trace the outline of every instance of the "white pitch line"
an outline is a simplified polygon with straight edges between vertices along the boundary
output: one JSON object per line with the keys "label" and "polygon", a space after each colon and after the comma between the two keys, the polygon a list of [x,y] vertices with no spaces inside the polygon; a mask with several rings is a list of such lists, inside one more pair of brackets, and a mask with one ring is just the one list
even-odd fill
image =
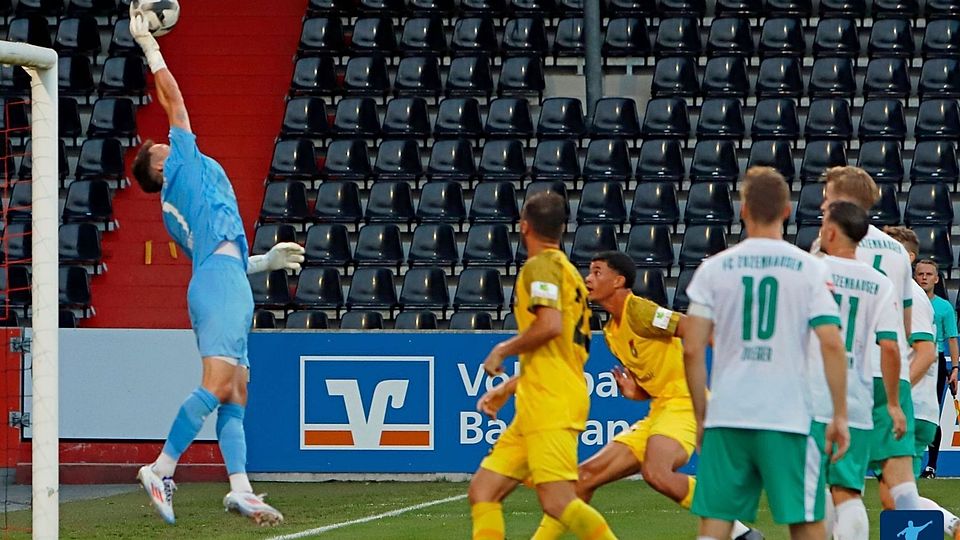
{"label": "white pitch line", "polygon": [[291,534],[273,537],[267,540],[292,540],[314,536],[333,530],[345,527],[400,515],[409,512],[449,502],[465,499],[467,495],[465,494],[458,495],[426,502],[375,515],[369,516],[348,521],[324,526]]}

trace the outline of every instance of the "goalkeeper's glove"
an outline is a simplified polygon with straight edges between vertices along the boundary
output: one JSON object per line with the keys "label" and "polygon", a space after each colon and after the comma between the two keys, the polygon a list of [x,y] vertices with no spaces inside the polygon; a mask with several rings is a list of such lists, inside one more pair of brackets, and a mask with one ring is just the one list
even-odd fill
{"label": "goalkeeper's glove", "polygon": [[131,6],[130,29],[131,35],[143,51],[151,72],[155,73],[158,71],[167,67],[160,51],[158,42],[149,30],[149,24],[140,13],[133,13],[133,9]]}
{"label": "goalkeeper's glove", "polygon": [[304,259],[304,248],[297,243],[289,242],[283,242],[277,244],[265,254],[252,256],[248,258],[248,263],[247,274],[252,274],[280,269],[298,271]]}

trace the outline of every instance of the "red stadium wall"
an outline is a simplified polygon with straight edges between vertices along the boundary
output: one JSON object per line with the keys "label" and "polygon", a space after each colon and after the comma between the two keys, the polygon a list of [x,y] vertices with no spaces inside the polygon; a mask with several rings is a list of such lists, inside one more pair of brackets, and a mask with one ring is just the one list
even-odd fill
{"label": "red stadium wall", "polygon": [[[228,3],[208,2],[185,4],[178,26],[169,36],[160,38],[161,50],[184,95],[201,151],[220,161],[232,181],[248,233],[252,236],[274,143],[281,122],[306,0],[289,0],[267,3],[256,0],[240,0]],[[108,328],[189,328],[185,297],[191,262],[181,253],[172,258],[156,195],[146,196],[135,187],[117,192],[113,207],[121,228],[104,236],[104,259],[109,271],[92,280],[96,316],[82,322],[82,326]],[[139,108],[137,120],[141,139],[167,140],[166,116],[157,102]],[[146,265],[145,243],[152,240],[152,262]],[[136,149],[131,149],[127,156],[127,166],[131,166]]]}

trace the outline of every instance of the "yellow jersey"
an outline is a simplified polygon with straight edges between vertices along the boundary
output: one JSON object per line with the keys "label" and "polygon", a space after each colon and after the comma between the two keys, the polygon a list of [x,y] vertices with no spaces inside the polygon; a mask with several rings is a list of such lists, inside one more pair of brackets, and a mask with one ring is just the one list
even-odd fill
{"label": "yellow jersey", "polygon": [[661,307],[655,303],[631,293],[624,303],[619,323],[612,317],[604,327],[604,333],[609,349],[633,375],[639,384],[653,399],[690,398],[690,393],[686,383],[681,340],[675,337],[680,314]]}
{"label": "yellow jersey", "polygon": [[588,356],[590,333],[589,323],[591,312],[587,304],[587,290],[582,277],[563,252],[556,249],[548,249],[527,260],[516,278],[514,312],[519,332],[525,331],[536,320],[535,307],[542,306],[559,310],[562,315],[562,334],[533,351],[520,355],[520,376],[516,391],[516,423],[524,433],[553,429],[584,430],[589,410],[589,398],[583,369]]}

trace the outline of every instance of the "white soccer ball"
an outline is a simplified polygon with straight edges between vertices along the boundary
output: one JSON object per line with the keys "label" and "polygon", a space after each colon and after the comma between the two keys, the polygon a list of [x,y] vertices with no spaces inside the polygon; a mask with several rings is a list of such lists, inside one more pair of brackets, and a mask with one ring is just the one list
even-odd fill
{"label": "white soccer ball", "polygon": [[151,34],[158,37],[166,34],[171,31],[176,24],[178,20],[180,12],[180,6],[178,0],[132,0],[130,4],[130,14],[132,18],[136,14],[141,14],[148,23]]}

